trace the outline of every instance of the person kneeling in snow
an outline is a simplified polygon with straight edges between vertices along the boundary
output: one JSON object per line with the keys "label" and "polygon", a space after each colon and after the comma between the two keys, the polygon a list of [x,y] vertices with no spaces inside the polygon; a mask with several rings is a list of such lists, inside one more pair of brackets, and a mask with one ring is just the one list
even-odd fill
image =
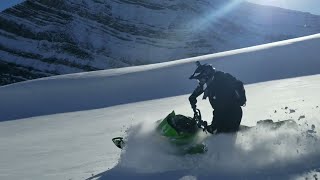
{"label": "person kneeling in snow", "polygon": [[196,116],[197,114],[197,109],[196,105],[197,101],[197,97],[204,93],[203,98],[204,99],[208,98],[211,105],[214,110],[213,113],[213,117],[211,125],[207,126],[206,130],[211,133],[225,133],[234,132],[238,131],[241,122],[242,116],[242,110],[241,106],[245,106],[246,100],[245,90],[242,82],[230,74],[220,71],[215,70],[211,65],[205,64],[201,65],[197,60],[197,67],[195,71],[189,79],[194,79],[198,80],[199,84],[190,96],[189,98],[190,104]]}

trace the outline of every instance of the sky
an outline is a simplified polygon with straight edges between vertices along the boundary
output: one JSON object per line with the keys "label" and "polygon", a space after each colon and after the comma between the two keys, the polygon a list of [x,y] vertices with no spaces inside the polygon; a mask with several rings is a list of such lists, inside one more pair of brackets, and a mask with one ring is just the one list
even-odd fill
{"label": "sky", "polygon": [[0,5],[0,11],[4,10],[5,9],[15,5],[19,3],[25,1],[23,0],[1,0]]}
{"label": "sky", "polygon": [[320,0],[247,0],[247,1],[259,4],[261,4],[275,6],[287,9],[298,10],[298,11],[309,12],[313,14],[320,15]]}

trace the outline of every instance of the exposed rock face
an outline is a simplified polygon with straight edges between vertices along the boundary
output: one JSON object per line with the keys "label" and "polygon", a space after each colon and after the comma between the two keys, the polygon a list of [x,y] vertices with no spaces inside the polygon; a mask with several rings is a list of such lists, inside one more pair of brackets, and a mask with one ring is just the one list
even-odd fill
{"label": "exposed rock face", "polygon": [[53,75],[113,68],[153,63],[173,60],[234,49],[313,34],[320,32],[320,16],[277,8],[261,6],[244,2],[238,3],[234,1],[217,0],[86,0],[28,0],[23,3],[0,13],[0,84],[7,84],[18,81]]}

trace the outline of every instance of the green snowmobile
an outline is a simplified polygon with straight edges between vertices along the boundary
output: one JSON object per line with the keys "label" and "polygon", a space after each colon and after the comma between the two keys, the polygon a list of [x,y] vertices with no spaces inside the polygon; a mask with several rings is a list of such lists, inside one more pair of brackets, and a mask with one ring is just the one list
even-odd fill
{"label": "green snowmobile", "polygon": [[[199,139],[200,137],[199,135],[201,131],[206,131],[207,122],[201,120],[201,114],[199,109],[197,114],[193,118],[178,114],[176,115],[174,111],[167,115],[164,119],[157,121],[157,126],[156,130],[159,134],[159,135],[167,138],[169,142],[176,146],[178,148],[179,154],[193,154],[206,153],[207,149],[206,145]],[[112,139],[113,142],[118,148],[123,149],[126,143],[125,144],[124,138],[120,137],[116,137]]]}

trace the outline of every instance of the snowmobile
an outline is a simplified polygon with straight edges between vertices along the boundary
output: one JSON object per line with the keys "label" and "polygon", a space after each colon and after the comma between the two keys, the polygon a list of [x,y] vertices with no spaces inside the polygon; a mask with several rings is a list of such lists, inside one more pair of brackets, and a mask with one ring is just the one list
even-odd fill
{"label": "snowmobile", "polygon": [[[207,152],[208,148],[203,142],[205,138],[200,138],[201,132],[207,132],[207,122],[202,120],[201,113],[199,109],[197,109],[197,112],[193,118],[178,114],[176,115],[174,111],[167,115],[164,119],[157,121],[157,125],[156,130],[159,135],[166,138],[173,145],[178,148],[178,154],[184,155],[187,154],[201,154]],[[270,119],[258,121],[256,126],[261,126],[268,127],[273,130],[277,129],[285,125],[292,128],[295,128],[299,125],[293,120],[286,120],[275,122]],[[126,143],[123,137],[116,137],[112,139],[113,142],[118,148],[123,149]],[[254,127],[240,125],[239,131],[246,131]]]}
{"label": "snowmobile", "polygon": [[[164,119],[157,121],[157,125],[156,130],[159,135],[166,138],[169,142],[178,148],[179,154],[193,154],[206,153],[207,149],[206,145],[199,140],[199,136],[201,132],[206,132],[206,128],[207,124],[206,122],[202,120],[200,110],[196,110],[199,112],[193,118],[189,117],[179,114],[177,114],[173,111],[164,118]],[[113,142],[118,148],[123,149],[126,143],[123,137],[116,137],[112,139]]]}

